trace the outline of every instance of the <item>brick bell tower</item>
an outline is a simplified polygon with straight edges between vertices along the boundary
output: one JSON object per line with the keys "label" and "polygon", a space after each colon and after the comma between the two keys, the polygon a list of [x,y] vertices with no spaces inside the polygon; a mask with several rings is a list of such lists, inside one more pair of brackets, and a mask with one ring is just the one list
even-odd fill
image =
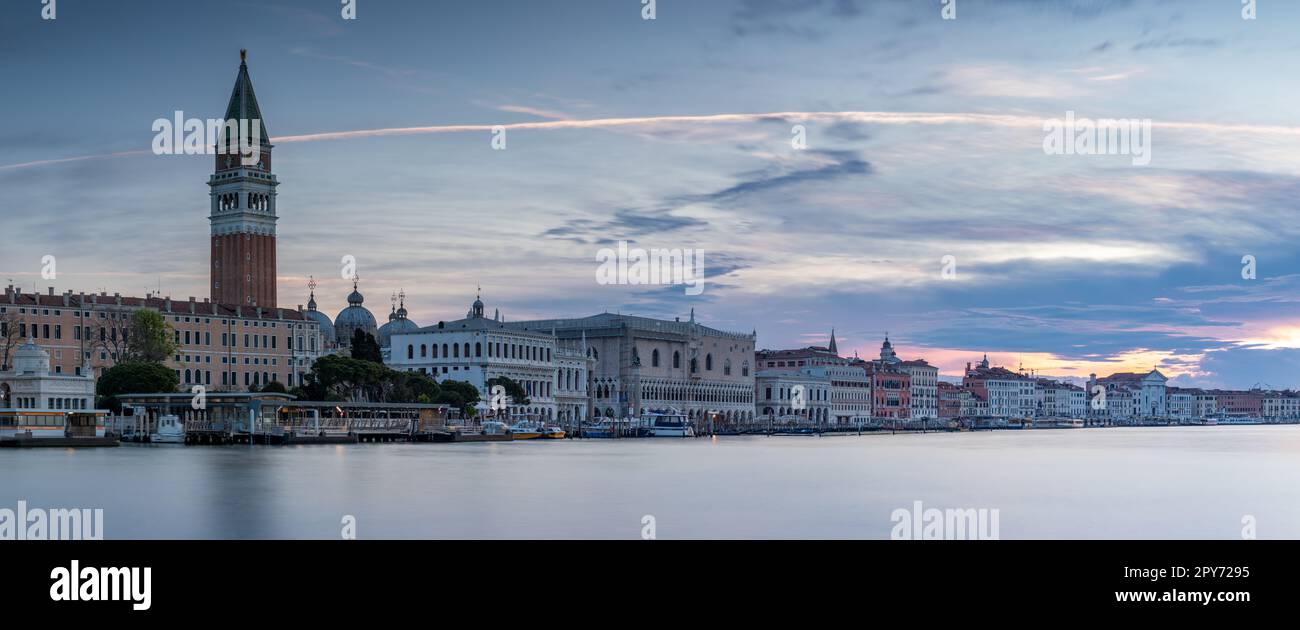
{"label": "brick bell tower", "polygon": [[[246,64],[246,51],[241,50],[241,65],[223,120],[241,121],[239,134],[251,133],[255,125],[260,136],[257,140],[260,151],[257,163],[245,166],[237,148],[240,138],[223,134],[219,143],[229,148],[224,153],[217,151],[214,174],[210,178],[211,269],[211,301],[223,304],[274,308],[277,304],[276,247],[276,188],[279,182],[271,170],[271,145],[253,89]],[[251,145],[252,137],[243,141]]]}

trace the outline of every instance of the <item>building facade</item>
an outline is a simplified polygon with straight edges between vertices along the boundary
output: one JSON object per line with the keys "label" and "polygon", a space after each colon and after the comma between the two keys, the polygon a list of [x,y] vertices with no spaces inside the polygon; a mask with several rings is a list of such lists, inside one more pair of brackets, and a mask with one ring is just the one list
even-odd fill
{"label": "building facade", "polygon": [[95,380],[88,369],[81,374],[61,373],[51,373],[51,358],[49,352],[29,340],[14,351],[12,358],[12,369],[0,371],[0,409],[21,409],[51,411],[95,410]]}
{"label": "building facade", "polygon": [[[423,372],[439,382],[449,380],[467,382],[477,388],[482,400],[492,400],[488,381],[503,377],[519,383],[528,398],[527,405],[518,400],[510,404],[510,412],[537,415],[548,420],[558,419],[560,366],[557,338],[553,334],[509,326],[498,318],[486,318],[482,298],[476,298],[465,318],[422,328],[415,332],[396,333],[392,334],[388,365],[397,370]],[[575,393],[584,386],[580,383],[565,388],[566,412],[586,405],[574,400]],[[575,367],[571,348],[565,354],[568,368]],[[585,379],[583,375],[565,373],[565,378]]]}
{"label": "building facade", "polygon": [[696,322],[693,311],[688,321],[657,319],[607,313],[584,318],[512,322],[504,325],[513,330],[554,335],[560,340],[586,340],[593,361],[592,390],[594,410],[601,416],[623,418],[653,411],[676,411],[687,415],[694,421],[727,424],[749,422],[755,418],[754,334],[723,331]]}
{"label": "building facade", "polygon": [[251,387],[277,381],[287,387],[296,387],[319,355],[323,344],[318,325],[300,310],[222,305],[193,298],[183,301],[157,297],[133,298],[119,295],[54,294],[53,287],[45,294],[26,293],[9,286],[0,305],[0,344],[12,346],[30,341],[50,353],[53,374],[80,374],[87,369],[97,376],[105,369],[117,364],[127,348],[132,315],[141,308],[159,312],[172,332],[177,351],[165,364],[175,371],[183,388],[201,384],[213,391],[246,391]]}

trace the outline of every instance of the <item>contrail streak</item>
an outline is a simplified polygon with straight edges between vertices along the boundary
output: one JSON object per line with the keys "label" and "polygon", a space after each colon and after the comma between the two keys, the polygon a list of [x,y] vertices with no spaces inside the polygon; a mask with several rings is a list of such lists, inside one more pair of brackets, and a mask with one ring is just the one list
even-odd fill
{"label": "contrail streak", "polygon": [[[771,122],[842,122],[885,125],[973,125],[1022,128],[1041,128],[1048,117],[965,113],[919,113],[842,111],[838,112],[784,112],[554,120],[493,125],[469,124],[386,128],[330,132],[274,137],[273,143],[291,143],[342,140],[361,138],[434,134],[490,132],[499,127],[508,130],[536,130],[601,129],[635,127],[671,127],[693,124],[737,124]],[[1211,133],[1241,133],[1271,136],[1300,136],[1300,127],[1186,122],[1157,122],[1152,123],[1152,128]],[[79,161],[152,154],[148,149],[35,161],[0,166],[0,171],[21,169]]]}

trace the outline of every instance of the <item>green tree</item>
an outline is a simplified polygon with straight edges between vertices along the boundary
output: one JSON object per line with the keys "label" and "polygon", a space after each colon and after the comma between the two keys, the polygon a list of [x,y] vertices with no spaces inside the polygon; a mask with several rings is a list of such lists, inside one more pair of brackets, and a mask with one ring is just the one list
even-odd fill
{"label": "green tree", "polygon": [[501,385],[504,389],[505,393],[509,398],[509,404],[525,406],[531,404],[522,385],[515,381],[507,377],[502,376],[492,378],[487,381],[489,396],[494,386]]}
{"label": "green tree", "polygon": [[328,355],[319,359],[314,363],[311,371],[305,378],[306,384],[303,388],[312,394],[311,398],[323,400],[381,401],[389,371],[393,371],[378,363],[336,355]]}
{"label": "green tree", "polygon": [[458,408],[466,414],[473,414],[473,405],[480,401],[480,396],[477,388],[467,382],[448,380],[438,384],[440,389],[438,397],[433,400],[437,404],[446,404]]}
{"label": "green tree", "polygon": [[157,363],[130,362],[119,364],[104,371],[97,382],[98,407],[105,408],[117,413],[122,409],[118,396],[129,394],[174,393],[179,385],[179,378],[174,370]]}
{"label": "green tree", "polygon": [[264,393],[278,393],[285,394],[289,392],[283,384],[273,379],[272,381],[268,382],[261,387],[260,391]]}
{"label": "green tree", "polygon": [[126,345],[123,355],[123,363],[139,362],[160,364],[166,361],[175,354],[174,331],[159,312],[148,309],[141,309],[134,312],[129,323]]}
{"label": "green tree", "polygon": [[354,332],[351,343],[351,358],[366,361],[382,365],[383,363],[381,349],[374,336],[357,328]]}

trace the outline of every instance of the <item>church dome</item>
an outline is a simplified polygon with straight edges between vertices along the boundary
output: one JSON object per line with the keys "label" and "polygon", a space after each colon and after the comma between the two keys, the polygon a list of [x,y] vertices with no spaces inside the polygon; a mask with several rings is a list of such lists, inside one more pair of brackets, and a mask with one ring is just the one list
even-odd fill
{"label": "church dome", "polygon": [[29,341],[18,349],[13,356],[14,371],[18,374],[49,374],[50,356],[48,352]]}
{"label": "church dome", "polygon": [[[404,305],[404,290],[400,297],[400,308],[396,303],[387,323],[379,329],[376,337],[381,347],[391,347],[391,335],[409,333],[418,331],[420,326],[407,318],[408,312]],[[396,302],[398,296],[393,296]]]}
{"label": "church dome", "polygon": [[304,314],[307,319],[317,323],[322,337],[327,345],[332,345],[336,339],[334,326],[329,317],[325,314],[317,310],[317,303],[314,296],[314,281],[313,279],[311,296],[307,305],[308,309]]}
{"label": "church dome", "polygon": [[335,319],[334,324],[338,344],[342,346],[349,346],[356,330],[361,330],[372,335],[377,334],[377,321],[371,312],[363,306],[364,298],[354,282],[354,290],[348,297],[349,306],[342,310]]}

